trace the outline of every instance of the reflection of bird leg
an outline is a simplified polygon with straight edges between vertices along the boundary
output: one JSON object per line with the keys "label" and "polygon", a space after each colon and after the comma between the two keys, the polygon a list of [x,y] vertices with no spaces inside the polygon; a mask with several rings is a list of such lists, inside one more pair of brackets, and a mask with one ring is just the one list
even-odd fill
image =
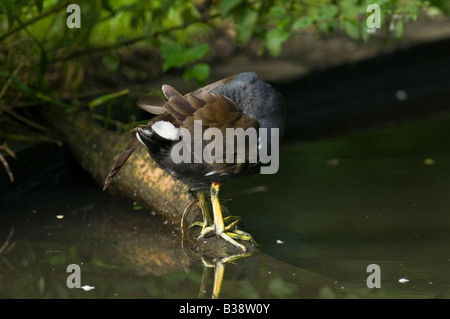
{"label": "reflection of bird leg", "polygon": [[203,271],[202,278],[200,286],[200,289],[198,294],[199,298],[204,299],[205,297],[206,290],[206,286],[209,280],[211,273],[211,271],[214,266],[209,264],[207,265],[205,261],[202,258],[203,266]]}
{"label": "reflection of bird leg", "polygon": [[225,264],[243,258],[250,256],[252,254],[248,253],[246,254],[242,254],[234,255],[222,258],[218,260],[214,260],[212,263],[207,261],[206,259],[202,257],[202,262],[204,266],[204,270],[201,283],[200,288],[199,296],[204,297],[206,290],[206,285],[211,273],[210,269],[214,267],[214,279],[212,295],[212,299],[218,299],[220,295],[225,269]]}
{"label": "reflection of bird leg", "polygon": [[216,263],[214,270],[214,282],[213,286],[212,299],[218,299],[219,297],[222,285],[224,273],[225,271],[225,267],[223,263],[219,261],[219,262]]}

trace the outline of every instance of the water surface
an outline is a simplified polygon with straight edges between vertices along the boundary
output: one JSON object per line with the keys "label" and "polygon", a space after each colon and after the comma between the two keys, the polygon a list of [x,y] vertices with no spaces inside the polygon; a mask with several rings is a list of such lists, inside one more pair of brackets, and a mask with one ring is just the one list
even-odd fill
{"label": "water surface", "polygon": [[[222,196],[233,198],[226,205],[233,214],[242,216],[243,224],[259,243],[260,253],[226,264],[221,298],[327,298],[331,297],[388,298],[450,298],[450,114],[441,114],[430,118],[310,142],[286,143],[281,150],[279,172],[274,175],[262,175],[232,181],[223,185]],[[50,184],[2,205],[0,209],[0,298],[211,298],[213,275],[202,284],[203,275],[211,270],[199,261],[188,258],[181,247],[178,226],[166,222],[150,210],[140,208],[132,201],[106,193],[78,168],[55,184]],[[67,288],[68,264],[80,265],[82,285],[95,288],[89,291]],[[381,288],[369,289],[366,284],[369,264],[378,264],[381,270]]]}

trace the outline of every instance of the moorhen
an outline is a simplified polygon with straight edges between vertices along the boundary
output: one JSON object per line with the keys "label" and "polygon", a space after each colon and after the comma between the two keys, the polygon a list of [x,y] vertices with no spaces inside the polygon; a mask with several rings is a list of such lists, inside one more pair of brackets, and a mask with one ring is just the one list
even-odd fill
{"label": "moorhen", "polygon": [[[213,232],[246,252],[246,247],[234,239],[252,240],[251,236],[235,227],[237,221],[225,226],[218,196],[220,183],[235,177],[254,174],[263,166],[259,155],[256,160],[251,158],[252,147],[272,153],[279,151],[272,144],[282,138],[285,126],[285,103],[279,92],[270,85],[259,79],[255,72],[245,72],[213,83],[190,93],[183,95],[169,85],[163,85],[162,90],[167,100],[157,96],[146,95],[140,98],[137,103],[141,108],[155,115],[146,125],[140,125],[133,130],[135,136],[126,149],[117,159],[106,178],[103,190],[105,190],[128,158],[141,144],[145,145],[151,158],[173,177],[189,185],[191,189],[197,191],[203,218],[201,237]],[[233,149],[226,147],[227,128],[247,132],[253,128],[259,140],[252,142],[247,134],[244,138],[247,145],[244,150],[244,155],[240,155],[239,142],[234,146],[234,136],[231,141]],[[222,138],[224,142],[216,144],[215,151],[208,150],[215,161],[203,157],[210,141],[205,139],[203,134],[209,129],[216,129],[213,134],[217,139]],[[214,221],[210,216],[205,191],[210,186],[211,199]],[[265,145],[261,145],[261,131],[266,130]],[[180,161],[180,150],[184,151],[181,157],[185,161]],[[199,153],[195,147],[201,146]],[[200,128],[200,134],[195,131]]]}

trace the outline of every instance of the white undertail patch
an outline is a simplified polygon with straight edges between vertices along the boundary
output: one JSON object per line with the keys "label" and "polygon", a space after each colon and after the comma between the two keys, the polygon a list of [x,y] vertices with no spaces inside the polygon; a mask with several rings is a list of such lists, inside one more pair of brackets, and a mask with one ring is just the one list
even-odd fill
{"label": "white undertail patch", "polygon": [[175,126],[170,122],[166,121],[157,121],[151,126],[153,131],[160,136],[166,139],[171,140],[178,140],[180,137],[180,129]]}

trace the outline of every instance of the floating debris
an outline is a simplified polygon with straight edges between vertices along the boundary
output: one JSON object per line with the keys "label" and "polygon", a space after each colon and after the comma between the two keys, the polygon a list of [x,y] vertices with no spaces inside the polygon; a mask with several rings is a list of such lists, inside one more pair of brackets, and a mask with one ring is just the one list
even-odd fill
{"label": "floating debris", "polygon": [[427,165],[434,165],[435,163],[434,159],[429,158],[425,158],[427,159],[424,159],[424,164]]}
{"label": "floating debris", "polygon": [[86,285],[79,287],[85,291],[89,291],[95,289],[95,287],[87,285]]}
{"label": "floating debris", "polygon": [[59,219],[63,219],[64,217],[64,215],[60,214],[55,216],[57,217],[55,218]]}
{"label": "floating debris", "polygon": [[402,101],[406,100],[408,96],[408,94],[403,90],[400,90],[396,91],[395,95],[397,99],[397,100]]}
{"label": "floating debris", "polygon": [[409,282],[410,280],[404,277],[402,279],[401,277],[398,281],[400,282],[398,283],[403,283],[401,284]]}
{"label": "floating debris", "polygon": [[328,161],[327,160],[327,165],[330,166],[334,167],[339,165],[339,160],[337,159],[332,159]]}
{"label": "floating debris", "polygon": [[284,244],[284,241],[277,239],[276,242],[278,244]]}

